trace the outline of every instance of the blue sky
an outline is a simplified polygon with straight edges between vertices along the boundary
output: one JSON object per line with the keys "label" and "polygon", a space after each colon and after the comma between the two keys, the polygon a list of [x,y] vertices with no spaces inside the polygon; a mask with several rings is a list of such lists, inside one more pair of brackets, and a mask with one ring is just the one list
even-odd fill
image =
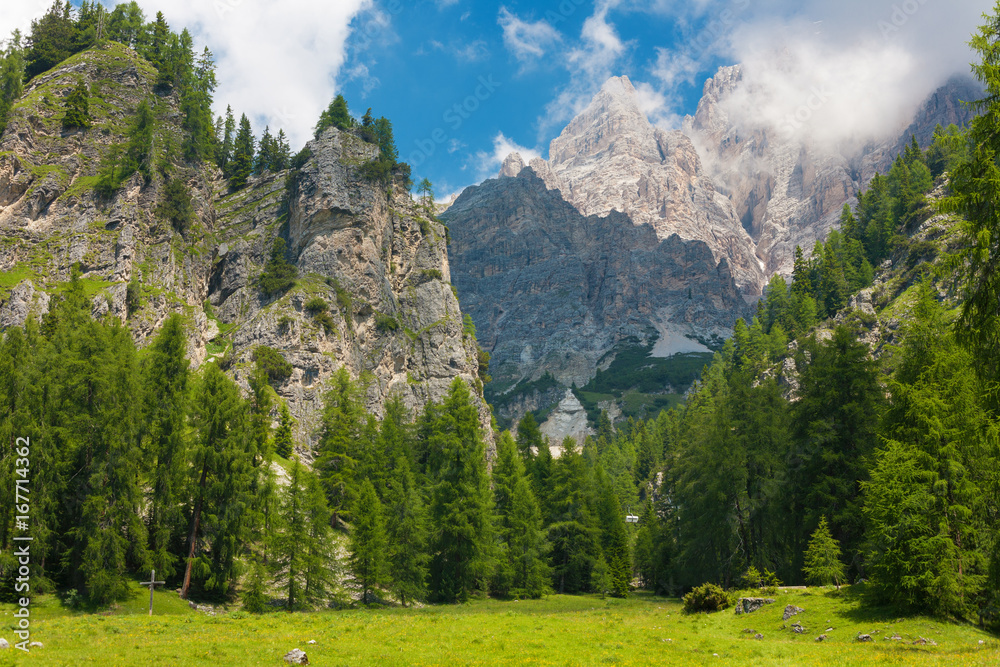
{"label": "blue sky", "polygon": [[[745,63],[748,81],[740,106],[729,110],[742,123],[778,122],[820,90],[831,99],[803,130],[808,137],[837,142],[874,136],[902,124],[916,104],[953,72],[967,72],[972,57],[965,43],[992,6],[992,0],[566,0],[489,2],[462,0],[138,0],[149,19],[161,10],[173,29],[189,28],[199,49],[206,44],[215,54],[218,67],[217,113],[230,104],[236,112],[248,114],[258,135],[265,125],[285,130],[297,150],[310,136],[317,117],[336,92],[343,92],[357,116],[369,107],[392,120],[402,159],[413,163],[415,177],[430,177],[440,199],[496,173],[508,149],[519,148],[526,157],[547,153],[548,144],[610,76],[627,74],[639,90],[642,108],[656,125],[676,129],[684,114],[694,112],[704,82],[720,64]],[[29,28],[31,19],[45,12],[52,0],[19,0],[0,7],[0,35]]]}

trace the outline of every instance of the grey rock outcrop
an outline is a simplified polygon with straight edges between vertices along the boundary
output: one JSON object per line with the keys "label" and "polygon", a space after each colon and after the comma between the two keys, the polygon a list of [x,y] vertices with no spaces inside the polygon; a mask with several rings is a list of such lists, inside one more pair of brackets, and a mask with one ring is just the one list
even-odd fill
{"label": "grey rock outcrop", "polygon": [[[636,90],[626,76],[610,78],[587,107],[550,144],[548,162],[535,158],[530,165],[549,188],[560,190],[564,198],[585,215],[607,215],[613,211],[626,213],[635,225],[650,224],[659,240],[665,240],[674,234],[685,240],[700,240],[707,244],[717,262],[725,257],[740,289],[750,294],[760,294],[765,278],[752,241],[740,222],[730,201],[715,188],[709,175],[705,173],[694,145],[683,133],[654,127],[640,109]],[[503,174],[510,175],[522,158],[516,156],[505,160]]]}
{"label": "grey rock outcrop", "polygon": [[17,285],[0,308],[0,330],[13,326],[23,326],[31,316],[39,321],[43,315],[48,312],[50,297],[44,292],[37,290],[31,280],[25,280]]}
{"label": "grey rock outcrop", "polygon": [[782,619],[786,621],[793,616],[799,614],[805,610],[801,608],[791,604],[786,606],[783,612]]}
{"label": "grey rock outcrop", "polygon": [[728,195],[743,226],[751,238],[767,277],[776,273],[790,276],[796,244],[808,252],[838,221],[844,203],[855,204],[857,196],[876,172],[886,173],[913,135],[924,148],[932,141],[935,125],[965,124],[972,116],[959,100],[979,99],[978,86],[967,77],[956,77],[937,90],[918,109],[912,122],[889,136],[876,138],[864,146],[837,148],[809,142],[780,128],[734,118],[730,111],[752,98],[753,81],[748,80],[742,65],[721,67],[706,83],[696,113],[686,118],[682,130],[693,139],[716,186]]}
{"label": "grey rock outcrop", "polygon": [[707,342],[724,340],[734,320],[747,308],[725,261],[716,263],[706,243],[681,240],[676,234],[660,241],[650,225],[634,225],[626,215],[614,212],[605,217],[583,216],[556,191],[548,189],[529,167],[516,178],[493,179],[467,189],[442,217],[450,227],[453,279],[465,310],[473,316],[481,345],[492,354],[491,371],[494,381],[504,386],[525,378],[535,379],[549,371],[562,386],[583,385],[594,375],[599,359],[626,337],[650,342],[669,330]]}
{"label": "grey rock outcrop", "polygon": [[[463,333],[463,316],[451,287],[445,229],[397,183],[390,188],[363,178],[358,167],[378,153],[376,145],[332,128],[310,144],[311,157],[295,175],[295,190],[286,190],[286,172],[253,176],[246,187],[233,192],[215,165],[175,164],[172,178],[183,180],[191,196],[195,217],[181,233],[156,213],[166,184],[158,169],[148,183],[137,172],[108,199],[97,197],[92,185],[108,145],[125,142],[122,132],[140,101],[153,99],[157,73],[151,65],[123,45],[111,42],[81,53],[33,81],[12,110],[0,144],[0,270],[13,288],[0,289],[0,330],[47,313],[49,300],[77,263],[90,297],[93,316],[120,318],[140,346],[146,345],[171,313],[183,313],[188,332],[188,355],[195,368],[208,361],[228,359],[231,376],[246,390],[253,350],[261,344],[277,349],[293,367],[292,377],[275,387],[297,421],[297,440],[304,460],[310,460],[327,380],[342,366],[366,386],[366,408],[380,416],[387,397],[398,392],[412,412],[431,400],[441,400],[456,377],[471,385],[488,442],[491,438],[489,410],[481,398],[476,343]],[[93,126],[86,132],[63,133],[61,126],[61,101],[80,76],[96,89],[105,103],[93,109]],[[265,299],[255,285],[277,236],[288,241],[287,259],[298,267],[297,285],[286,293]],[[158,131],[182,137],[177,92],[157,96]],[[328,303],[329,319],[320,323],[304,306],[317,297]]]}
{"label": "grey rock outcrop", "polygon": [[745,597],[739,599],[735,606],[735,614],[738,615],[752,613],[764,607],[765,605],[774,603],[775,599],[756,597]]}

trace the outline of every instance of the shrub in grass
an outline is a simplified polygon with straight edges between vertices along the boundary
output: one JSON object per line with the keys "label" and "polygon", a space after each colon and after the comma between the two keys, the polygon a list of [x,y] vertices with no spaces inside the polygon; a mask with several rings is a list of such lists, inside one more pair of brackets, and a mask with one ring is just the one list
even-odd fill
{"label": "shrub in grass", "polygon": [[684,611],[688,613],[721,611],[732,605],[732,600],[729,594],[716,584],[707,583],[692,589],[683,599]]}

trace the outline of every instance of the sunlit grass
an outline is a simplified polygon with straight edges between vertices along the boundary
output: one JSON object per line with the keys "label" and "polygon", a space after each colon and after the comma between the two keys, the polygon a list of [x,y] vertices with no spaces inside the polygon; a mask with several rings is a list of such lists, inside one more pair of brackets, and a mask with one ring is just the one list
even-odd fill
{"label": "sunlit grass", "polygon": [[[111,615],[67,614],[52,597],[37,607],[32,636],[46,645],[27,655],[15,650],[0,659],[15,659],[17,664],[76,665],[283,665],[282,656],[295,646],[306,651],[313,665],[415,664],[666,665],[732,664],[751,665],[1000,665],[1000,640],[973,627],[926,618],[899,618],[892,613],[862,607],[856,593],[815,589],[778,594],[776,603],[750,615],[736,616],[731,609],[715,614],[683,615],[679,601],[640,594],[624,601],[587,596],[551,596],[535,601],[476,600],[466,605],[342,610],[292,614],[277,612],[257,616],[221,614],[213,617],[192,610],[172,592],[156,592],[156,617],[145,616],[148,596],[141,594]],[[784,623],[781,617],[785,604],[796,604],[806,610]],[[854,640],[858,633],[872,634],[876,641],[863,644]],[[796,620],[808,630],[799,636],[789,628]],[[938,646],[912,644],[919,637],[935,640]],[[8,627],[12,607],[6,606],[3,626]],[[756,641],[746,628],[764,634]],[[829,640],[814,641],[823,632]]]}

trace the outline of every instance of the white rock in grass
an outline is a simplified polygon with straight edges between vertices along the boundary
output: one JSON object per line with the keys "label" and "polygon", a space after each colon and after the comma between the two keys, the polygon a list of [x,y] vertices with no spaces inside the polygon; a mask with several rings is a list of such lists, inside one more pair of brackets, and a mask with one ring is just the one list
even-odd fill
{"label": "white rock in grass", "polygon": [[308,665],[310,664],[306,653],[300,649],[295,648],[284,655],[284,659],[287,663],[297,665]]}
{"label": "white rock in grass", "polygon": [[0,649],[8,649],[10,648],[10,644],[8,642],[5,638],[0,638]]}

